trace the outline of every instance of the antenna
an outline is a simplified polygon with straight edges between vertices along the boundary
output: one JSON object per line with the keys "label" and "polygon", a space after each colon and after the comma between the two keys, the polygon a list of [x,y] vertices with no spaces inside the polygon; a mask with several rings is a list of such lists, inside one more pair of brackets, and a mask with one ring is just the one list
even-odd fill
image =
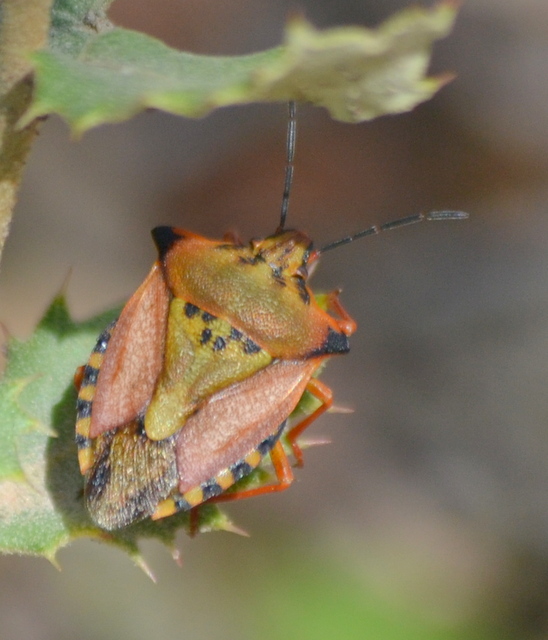
{"label": "antenna", "polygon": [[288,117],[287,140],[286,146],[287,148],[287,155],[284,188],[281,209],[280,222],[278,232],[283,231],[285,227],[294,170],[294,160],[296,140],[296,102],[291,100],[288,104]]}
{"label": "antenna", "polygon": [[374,225],[353,235],[334,241],[315,251],[316,256],[325,252],[346,244],[363,237],[371,235],[376,235],[382,232],[409,225],[426,221],[451,220],[461,220],[469,218],[469,214],[461,211],[444,211],[435,211],[425,214],[421,213],[403,218],[379,225]]}

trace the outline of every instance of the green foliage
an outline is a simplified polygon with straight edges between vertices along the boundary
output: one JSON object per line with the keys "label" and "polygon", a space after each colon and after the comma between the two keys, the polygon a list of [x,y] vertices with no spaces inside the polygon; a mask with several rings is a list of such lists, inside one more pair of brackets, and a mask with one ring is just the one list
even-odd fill
{"label": "green foliage", "polygon": [[[2,420],[0,455],[0,551],[6,553],[21,553],[44,556],[53,561],[57,550],[75,538],[85,535],[125,548],[139,565],[145,566],[139,554],[137,543],[140,538],[157,538],[171,547],[178,528],[189,529],[189,514],[180,514],[158,522],[148,521],[137,523],[121,531],[108,533],[97,528],[89,518],[83,502],[83,479],[79,471],[74,435],[76,392],[73,382],[73,375],[78,366],[87,360],[99,334],[119,313],[119,308],[82,323],[76,323],[70,317],[63,297],[58,297],[53,302],[31,338],[25,341],[10,339],[8,346],[8,365],[0,385],[0,413]],[[198,530],[202,532],[218,530],[237,530],[226,515],[215,505],[205,505],[200,508]],[[269,480],[270,475],[265,468],[260,468],[236,485],[233,489],[252,488]]]}
{"label": "green foliage", "polygon": [[375,582],[343,570],[340,566],[317,554],[309,555],[305,547],[296,553],[289,540],[275,556],[265,549],[264,575],[268,575],[269,589],[260,588],[255,581],[243,586],[245,600],[256,619],[260,620],[264,629],[263,635],[267,640],[287,637],[302,640],[321,640],[339,637],[350,640],[492,640],[501,638],[500,632],[487,628],[475,621],[445,619],[429,616],[407,596],[396,593],[383,593]]}
{"label": "green foliage", "polygon": [[102,123],[122,121],[147,108],[158,108],[175,114],[194,117],[203,115],[217,107],[245,103],[296,100],[326,107],[334,118],[349,122],[359,122],[385,114],[403,112],[430,98],[449,78],[426,77],[433,42],[447,35],[454,21],[456,10],[452,3],[442,3],[431,9],[413,8],[402,12],[375,29],[348,26],[319,32],[302,18],[295,18],[288,24],[283,46],[259,53],[233,57],[197,55],[175,50],[144,34],[114,27],[99,10],[85,12],[82,1],[71,10],[68,0],[59,1],[55,5],[50,48],[34,55],[37,87],[35,102],[23,121],[54,112],[63,116],[77,134]]}
{"label": "green foliage", "polygon": [[[183,116],[200,116],[222,105],[292,100],[305,101],[327,108],[334,118],[354,123],[385,114],[406,111],[432,96],[447,79],[426,77],[433,42],[449,33],[457,7],[448,1],[430,9],[413,8],[402,12],[374,30],[348,26],[319,32],[302,18],[294,18],[287,26],[284,44],[268,51],[237,57],[202,56],[175,50],[149,36],[113,26],[106,17],[107,0],[55,0],[48,48],[32,55],[36,73],[34,102],[18,125],[27,125],[40,116],[55,112],[65,118],[77,135],[96,125],[122,121],[151,106]],[[156,537],[171,546],[178,527],[189,527],[186,513],[158,522],[141,522],[116,533],[106,533],[93,525],[83,505],[82,492],[83,481],[78,468],[74,438],[76,392],[71,381],[75,368],[85,362],[98,335],[117,314],[116,310],[80,324],[73,322],[61,297],[55,300],[29,341],[9,340],[8,364],[0,386],[0,552],[42,555],[53,561],[58,549],[76,537],[87,535],[122,547],[143,567],[136,543],[140,537]],[[200,511],[199,530],[234,529],[225,515],[214,505],[205,505]],[[265,482],[266,470],[260,469],[242,482],[249,487]],[[311,412],[315,402],[306,394],[299,411]]]}

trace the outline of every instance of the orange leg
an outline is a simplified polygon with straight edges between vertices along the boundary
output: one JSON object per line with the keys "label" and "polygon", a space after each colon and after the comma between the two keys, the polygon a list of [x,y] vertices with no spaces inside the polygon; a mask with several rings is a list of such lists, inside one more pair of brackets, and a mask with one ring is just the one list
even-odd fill
{"label": "orange leg", "polygon": [[194,538],[199,531],[199,514],[200,504],[199,506],[192,508],[189,513],[189,536]]}
{"label": "orange leg", "polygon": [[307,427],[332,406],[333,400],[333,395],[330,388],[316,378],[311,378],[307,385],[306,389],[323,403],[312,413],[292,428],[287,434],[287,438],[292,448],[296,462],[296,466],[303,467],[303,456],[302,451],[296,441],[298,437],[302,434]]}
{"label": "orange leg", "polygon": [[[285,490],[292,484],[294,477],[292,469],[286,454],[280,441],[278,441],[271,450],[270,455],[271,460],[278,482],[275,484],[260,486],[253,489],[224,493],[220,495],[209,499],[206,503],[228,502],[253,497],[264,494],[277,492]],[[199,505],[190,510],[189,531],[189,536],[194,537],[199,531],[199,510],[202,505]]]}
{"label": "orange leg", "polygon": [[339,299],[340,290],[332,291],[328,296],[328,308],[340,317],[336,320],[342,333],[347,336],[353,335],[357,328],[357,324],[344,308]]}
{"label": "orange leg", "polygon": [[[271,450],[270,457],[277,479],[277,483],[257,487],[253,489],[224,493],[208,500],[209,503],[234,501],[264,494],[282,491],[288,488],[294,480],[294,475],[289,461],[282,444],[279,440]],[[332,406],[332,391],[328,386],[313,377],[307,385],[306,389],[323,403],[316,410],[292,428],[287,434],[287,438],[295,456],[296,466],[303,466],[303,453],[296,440],[309,425]],[[197,512],[199,506],[191,511],[191,530],[197,530]]]}
{"label": "orange leg", "polygon": [[84,366],[80,366],[76,369],[73,380],[74,386],[75,386],[77,391],[79,391],[82,384],[84,373]]}
{"label": "orange leg", "polygon": [[[227,502],[253,497],[264,494],[277,492],[285,490],[292,484],[294,477],[292,469],[286,454],[280,441],[278,441],[271,450],[270,455],[271,460],[278,482],[275,484],[260,486],[253,489],[224,493],[220,495],[209,499],[206,503]],[[199,531],[199,510],[202,505],[199,505],[190,510],[189,531],[189,536],[194,537]]]}
{"label": "orange leg", "polygon": [[278,482],[274,484],[257,487],[253,489],[238,491],[231,493],[224,493],[211,499],[207,502],[224,502],[238,500],[268,493],[272,493],[282,491],[288,488],[293,481],[294,477],[292,469],[286,454],[280,441],[278,441],[271,450],[270,456]]}

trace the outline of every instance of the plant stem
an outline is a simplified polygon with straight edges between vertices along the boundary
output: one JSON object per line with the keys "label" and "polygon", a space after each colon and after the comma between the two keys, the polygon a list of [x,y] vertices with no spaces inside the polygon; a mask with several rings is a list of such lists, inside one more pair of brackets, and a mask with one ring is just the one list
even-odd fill
{"label": "plant stem", "polygon": [[2,0],[0,7],[0,256],[8,233],[14,205],[26,158],[37,129],[36,121],[22,129],[17,129],[17,123],[30,104],[32,92],[30,53],[46,46],[48,35],[52,0]]}

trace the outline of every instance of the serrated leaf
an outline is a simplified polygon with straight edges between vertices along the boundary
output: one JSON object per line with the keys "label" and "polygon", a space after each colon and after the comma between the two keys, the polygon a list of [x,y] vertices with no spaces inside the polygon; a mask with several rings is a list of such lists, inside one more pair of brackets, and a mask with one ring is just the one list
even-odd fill
{"label": "serrated leaf", "polygon": [[119,28],[112,28],[100,13],[87,16],[83,23],[81,14],[70,14],[68,18],[61,11],[62,1],[55,4],[52,35],[49,49],[34,55],[36,70],[36,100],[23,122],[54,111],[65,118],[77,134],[101,123],[122,121],[149,107],[162,109],[174,114],[194,117],[201,116],[217,107],[244,103],[298,100],[324,106],[335,119],[351,122],[367,120],[383,114],[406,111],[432,96],[448,79],[426,77],[433,42],[447,35],[455,19],[456,5],[448,1],[429,9],[413,8],[401,12],[375,29],[347,27],[318,31],[302,18],[293,19],[288,25],[283,46],[251,55],[230,57],[197,55],[175,50],[150,36]]}
{"label": "serrated leaf", "polygon": [[[4,376],[0,381],[0,552],[40,555],[54,561],[57,550],[75,538],[87,536],[116,545],[126,550],[137,564],[147,570],[139,554],[138,541],[142,538],[155,538],[172,548],[178,529],[189,530],[189,514],[183,513],[158,521],[145,520],[115,532],[104,532],[91,523],[83,502],[83,480],[78,467],[76,446],[74,440],[76,393],[72,378],[76,367],[86,361],[98,335],[119,313],[119,308],[86,322],[76,323],[70,317],[64,299],[60,297],[53,302],[31,338],[26,341],[11,340],[8,346],[8,365]],[[198,530],[202,532],[219,530],[238,531],[226,514],[213,504],[204,504],[199,511]],[[233,486],[233,490],[254,488],[271,480],[271,474],[262,466]]]}
{"label": "serrated leaf", "polygon": [[[376,29],[342,28],[319,32],[301,18],[289,23],[284,46],[253,55],[234,57],[199,56],[173,50],[153,38],[127,30],[112,28],[104,15],[108,0],[56,0],[49,49],[36,55],[36,100],[25,121],[54,111],[65,117],[76,133],[99,124],[123,120],[150,106],[181,115],[197,116],[219,106],[249,102],[297,99],[324,106],[339,120],[356,121],[407,110],[433,94],[444,80],[425,77],[433,41],[447,34],[455,17],[455,5],[446,2],[432,9],[408,9]],[[106,534],[91,523],[82,501],[82,483],[74,445],[75,393],[71,379],[75,368],[86,360],[97,336],[116,314],[110,313],[81,324],[72,321],[62,298],[56,299],[29,341],[10,341],[8,366],[0,386],[0,551],[42,555],[53,560],[59,547],[84,534],[124,547],[142,567],[137,544],[140,537],[155,537],[172,546],[177,529],[188,526],[188,514],[180,514],[159,522],[143,521],[118,532]],[[200,509],[200,530],[233,529],[229,519],[213,504]],[[265,483],[268,476],[262,468],[241,482],[248,488]],[[311,411],[306,394],[299,410]]]}
{"label": "serrated leaf", "polygon": [[85,56],[85,48],[96,39],[98,35],[112,30],[114,26],[107,17],[106,12],[113,0],[54,0],[51,16],[51,24],[49,45],[47,50],[61,53],[72,59],[76,59],[81,56]]}
{"label": "serrated leaf", "polygon": [[23,412],[18,402],[18,396],[29,381],[22,379],[6,382],[0,386],[0,416],[2,416],[2,433],[3,445],[0,449],[0,481],[12,479],[24,479],[24,474],[18,457],[17,444],[18,436],[33,428],[33,422],[28,415]]}
{"label": "serrated leaf", "polygon": [[[82,500],[83,480],[78,468],[74,435],[76,393],[72,380],[76,367],[86,361],[98,335],[111,320],[118,315],[118,309],[83,323],[74,323],[62,297],[53,302],[31,338],[26,341],[11,340],[8,347],[8,365],[0,387],[0,552],[42,555],[53,560],[58,549],[77,537],[90,536],[122,547],[142,566],[137,543],[140,537],[155,537],[171,547],[178,528],[188,527],[188,514],[182,514],[157,523],[148,522],[138,523],[119,532],[107,533],[99,529],[90,521]],[[201,512],[200,530],[233,529],[232,523],[215,505],[207,505]]]}

